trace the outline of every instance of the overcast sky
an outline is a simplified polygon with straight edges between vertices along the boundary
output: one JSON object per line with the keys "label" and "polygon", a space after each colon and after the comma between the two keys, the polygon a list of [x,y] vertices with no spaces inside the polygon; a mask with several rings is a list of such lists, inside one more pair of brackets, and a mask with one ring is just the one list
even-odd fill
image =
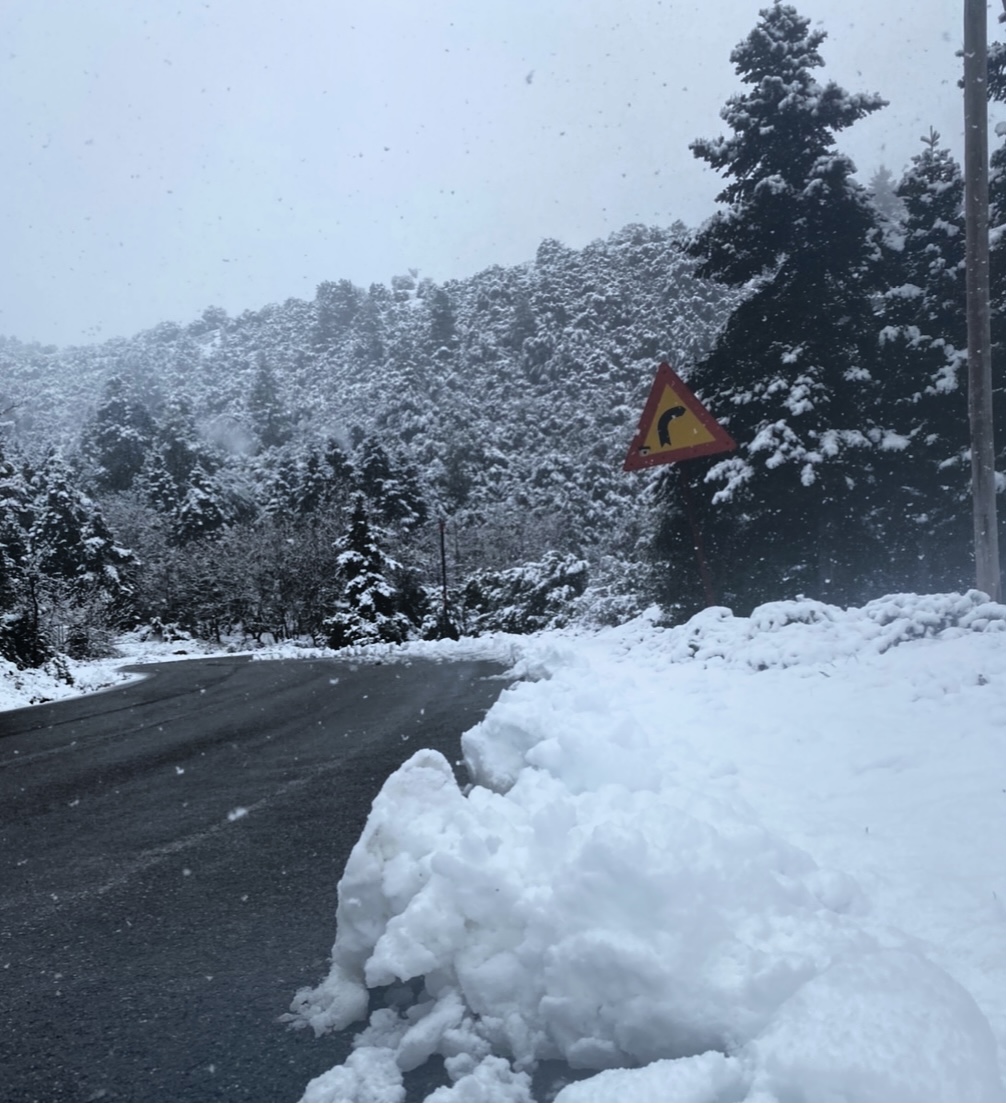
{"label": "overcast sky", "polygon": [[[438,281],[530,260],[545,236],[578,248],[631,222],[696,225],[713,212],[720,179],[690,155],[689,141],[725,132],[718,111],[740,87],[728,54],[757,22],[760,0],[325,0],[5,0],[0,7],[0,199],[0,334],[61,345],[128,335],[166,320],[187,323],[212,304],[235,314],[291,297],[310,298],[321,280],[347,278],[364,287],[414,268]],[[850,91],[880,92],[891,105],[841,136],[865,181],[882,162],[898,176],[933,124],[960,157],[962,124],[959,89],[962,0],[800,0],[797,9],[827,31],[824,74]]]}

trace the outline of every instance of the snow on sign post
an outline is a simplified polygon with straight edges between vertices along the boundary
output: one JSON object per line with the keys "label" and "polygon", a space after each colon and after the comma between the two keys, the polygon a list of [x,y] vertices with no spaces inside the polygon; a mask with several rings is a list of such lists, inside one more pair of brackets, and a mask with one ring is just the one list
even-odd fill
{"label": "snow on sign post", "polygon": [[662,363],[659,368],[633,440],[623,466],[625,472],[735,450],[736,444],[724,428],[717,423],[708,411],[667,363]]}
{"label": "snow on sign post", "polygon": [[[720,425],[666,362],[659,367],[635,435],[623,465],[624,471],[632,471],[735,450],[736,443],[727,431]],[[678,483],[691,529],[696,558],[703,584],[707,606],[717,604],[699,527],[684,467],[679,469]]]}

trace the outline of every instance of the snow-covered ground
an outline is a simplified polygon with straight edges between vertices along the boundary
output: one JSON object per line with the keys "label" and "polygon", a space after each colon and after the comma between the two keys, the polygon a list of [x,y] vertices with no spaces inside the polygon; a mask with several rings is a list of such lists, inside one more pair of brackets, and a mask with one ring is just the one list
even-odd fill
{"label": "snow-covered ground", "polygon": [[848,612],[810,601],[773,603],[742,619],[712,608],[679,628],[663,630],[644,620],[588,637],[545,636],[525,643],[519,666],[535,679],[511,687],[463,743],[475,786],[463,793],[442,755],[421,750],[386,782],[341,880],[332,972],[317,988],[297,993],[294,1015],[320,1032],[370,1017],[348,1061],[308,1084],[304,1100],[399,1101],[403,1074],[439,1052],[450,1078],[429,1100],[527,1100],[534,1063],[559,1057],[588,1077],[565,1085],[558,1101],[989,1100],[1006,1098],[1001,1072],[1006,1046],[1006,611],[974,594],[891,597]]}
{"label": "snow-covered ground", "polygon": [[121,685],[140,676],[123,670],[127,665],[180,660],[221,653],[222,649],[214,648],[195,640],[178,640],[171,642],[158,642],[136,633],[118,638],[116,648],[117,656],[99,660],[77,661],[62,656],[38,669],[20,670],[11,663],[0,658],[0,712],[22,707],[86,695]]}
{"label": "snow-covered ground", "polygon": [[466,659],[489,659],[509,664],[514,663],[524,650],[524,638],[497,633],[474,639],[428,643],[417,641],[404,646],[381,645],[333,650],[290,641],[272,644],[249,646],[247,641],[233,641],[220,646],[187,637],[166,641],[153,639],[147,630],[121,636],[115,641],[116,656],[98,660],[78,661],[62,656],[38,669],[19,670],[15,665],[0,658],[0,712],[33,705],[83,696],[122,685],[143,675],[122,668],[148,664],[227,655],[245,655],[254,660],[333,658],[363,662],[383,662],[423,657],[443,661]]}
{"label": "snow-covered ground", "polygon": [[[528,1101],[535,1063],[559,1058],[575,1069],[557,1101],[1003,1100],[1006,1042],[1006,608],[974,594],[891,597],[848,611],[805,600],[764,605],[748,619],[710,608],[684,626],[663,630],[646,618],[604,632],[496,638],[371,651],[360,658],[493,656],[508,662],[523,676],[462,741],[474,785],[463,792],[442,755],[421,750],[386,782],[342,877],[331,973],[316,988],[296,994],[292,1018],[320,1032],[361,1022],[350,1060],[306,1085],[305,1101],[402,1101],[402,1073],[441,1053],[448,1074],[431,1101]],[[132,642],[129,660],[174,658],[179,646]],[[115,676],[107,664],[73,667],[78,689]],[[27,702],[15,695],[1,671],[0,708]],[[257,657],[313,654],[287,646],[255,652]]]}

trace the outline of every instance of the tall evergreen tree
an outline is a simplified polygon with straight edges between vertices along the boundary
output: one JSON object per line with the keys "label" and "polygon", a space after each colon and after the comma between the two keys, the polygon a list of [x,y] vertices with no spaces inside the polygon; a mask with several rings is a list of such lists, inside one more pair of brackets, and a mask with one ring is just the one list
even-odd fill
{"label": "tall evergreen tree", "polygon": [[355,319],[360,309],[364,293],[347,279],[337,281],[325,281],[318,285],[315,298],[316,318],[314,333],[314,343],[318,346],[327,347],[336,345]]}
{"label": "tall evergreen tree", "polygon": [[359,448],[357,466],[361,488],[378,513],[383,524],[407,530],[425,522],[428,517],[428,508],[422,494],[418,473],[413,465],[401,456],[391,457],[375,435],[365,439]]}
{"label": "tall evergreen tree", "polygon": [[120,491],[129,489],[143,466],[152,445],[154,426],[153,419],[143,403],[127,394],[123,380],[117,376],[106,382],[104,398],[82,438],[82,451],[95,467],[94,480],[100,490]]}
{"label": "tall evergreen tree", "polygon": [[818,50],[825,37],[791,6],[776,0],[730,57],[748,90],[730,99],[721,113],[731,132],[727,137],[695,141],[692,152],[730,180],[718,198],[726,206],[698,233],[691,250],[702,259],[700,273],[747,291],[710,354],[696,366],[690,382],[738,441],[739,451],[727,460],[700,462],[708,484],[699,503],[726,599],[742,606],[803,591],[839,601],[859,595],[872,477],[869,454],[885,437],[874,417],[876,340],[869,279],[877,221],[864,189],[853,180],[854,164],[835,150],[835,135],[884,104],[877,95],[851,95],[832,82],[821,86],[813,74],[824,63]]}
{"label": "tall evergreen tree", "polygon": [[329,644],[334,647],[377,642],[403,642],[410,631],[409,620],[398,610],[396,592],[386,576],[395,565],[387,559],[371,527],[363,494],[357,495],[348,533],[344,539],[338,559],[340,571],[345,580],[344,599],[339,610],[326,621]]}
{"label": "tall evergreen tree", "polygon": [[218,536],[225,525],[227,519],[219,497],[219,489],[214,481],[197,468],[194,472],[188,490],[175,510],[174,539],[178,544],[185,545],[194,541]]}
{"label": "tall evergreen tree", "polygon": [[904,205],[897,192],[897,181],[891,172],[885,165],[881,165],[870,178],[868,189],[872,202],[882,218],[894,228],[903,221],[905,213]]}
{"label": "tall evergreen tree", "polygon": [[30,569],[30,528],[34,518],[31,490],[22,467],[0,452],[0,657],[21,667],[39,665],[52,655],[51,645],[41,630],[38,596]]}
{"label": "tall evergreen tree", "polygon": [[264,355],[260,355],[252,387],[248,397],[248,410],[262,446],[267,449],[278,447],[288,442],[291,436],[292,429],[288,412],[284,408],[280,397],[279,386],[275,374]]}
{"label": "tall evergreen tree", "polygon": [[130,614],[137,561],[133,553],[117,544],[95,503],[76,486],[71,469],[53,452],[38,469],[24,463],[16,465],[0,457],[0,655],[23,665],[38,665],[53,654],[55,629],[77,631],[84,651],[89,631],[121,626]]}
{"label": "tall evergreen tree", "polygon": [[67,583],[70,598],[79,601],[97,597],[119,616],[126,611],[132,588],[131,576],[136,568],[135,555],[117,544],[95,502],[76,486],[71,470],[61,457],[52,453],[32,479],[35,494],[30,535],[38,569],[45,577]]}
{"label": "tall evergreen tree", "polygon": [[883,299],[881,346],[884,368],[881,379],[884,410],[906,447],[889,453],[886,464],[887,500],[899,506],[888,511],[884,521],[887,562],[896,582],[904,588],[923,590],[955,588],[967,582],[971,516],[968,494],[969,484],[965,265],[964,184],[961,169],[949,151],[939,145],[939,134],[932,129],[895,191],[904,212],[899,236],[887,240],[884,269],[887,285]]}

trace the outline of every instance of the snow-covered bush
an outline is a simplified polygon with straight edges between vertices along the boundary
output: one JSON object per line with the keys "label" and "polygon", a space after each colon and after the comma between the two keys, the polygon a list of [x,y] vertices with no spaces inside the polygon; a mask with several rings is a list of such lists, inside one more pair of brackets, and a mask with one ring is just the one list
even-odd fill
{"label": "snow-covered bush", "polygon": [[498,572],[481,572],[470,579],[463,594],[463,610],[468,632],[475,635],[493,631],[500,631],[522,634],[565,625],[569,621],[572,601],[584,593],[588,579],[588,563],[574,556],[548,552],[541,561]]}
{"label": "snow-covered bush", "polygon": [[571,622],[589,628],[613,627],[627,622],[640,614],[649,603],[644,596],[645,586],[640,584],[642,570],[637,562],[614,556],[603,556],[598,564],[591,566],[589,583],[582,594],[571,603]]}
{"label": "snow-covered bush", "polygon": [[21,610],[0,614],[0,659],[5,659],[21,670],[27,667],[37,667],[54,656],[55,651],[46,632],[33,624],[30,618]]}

